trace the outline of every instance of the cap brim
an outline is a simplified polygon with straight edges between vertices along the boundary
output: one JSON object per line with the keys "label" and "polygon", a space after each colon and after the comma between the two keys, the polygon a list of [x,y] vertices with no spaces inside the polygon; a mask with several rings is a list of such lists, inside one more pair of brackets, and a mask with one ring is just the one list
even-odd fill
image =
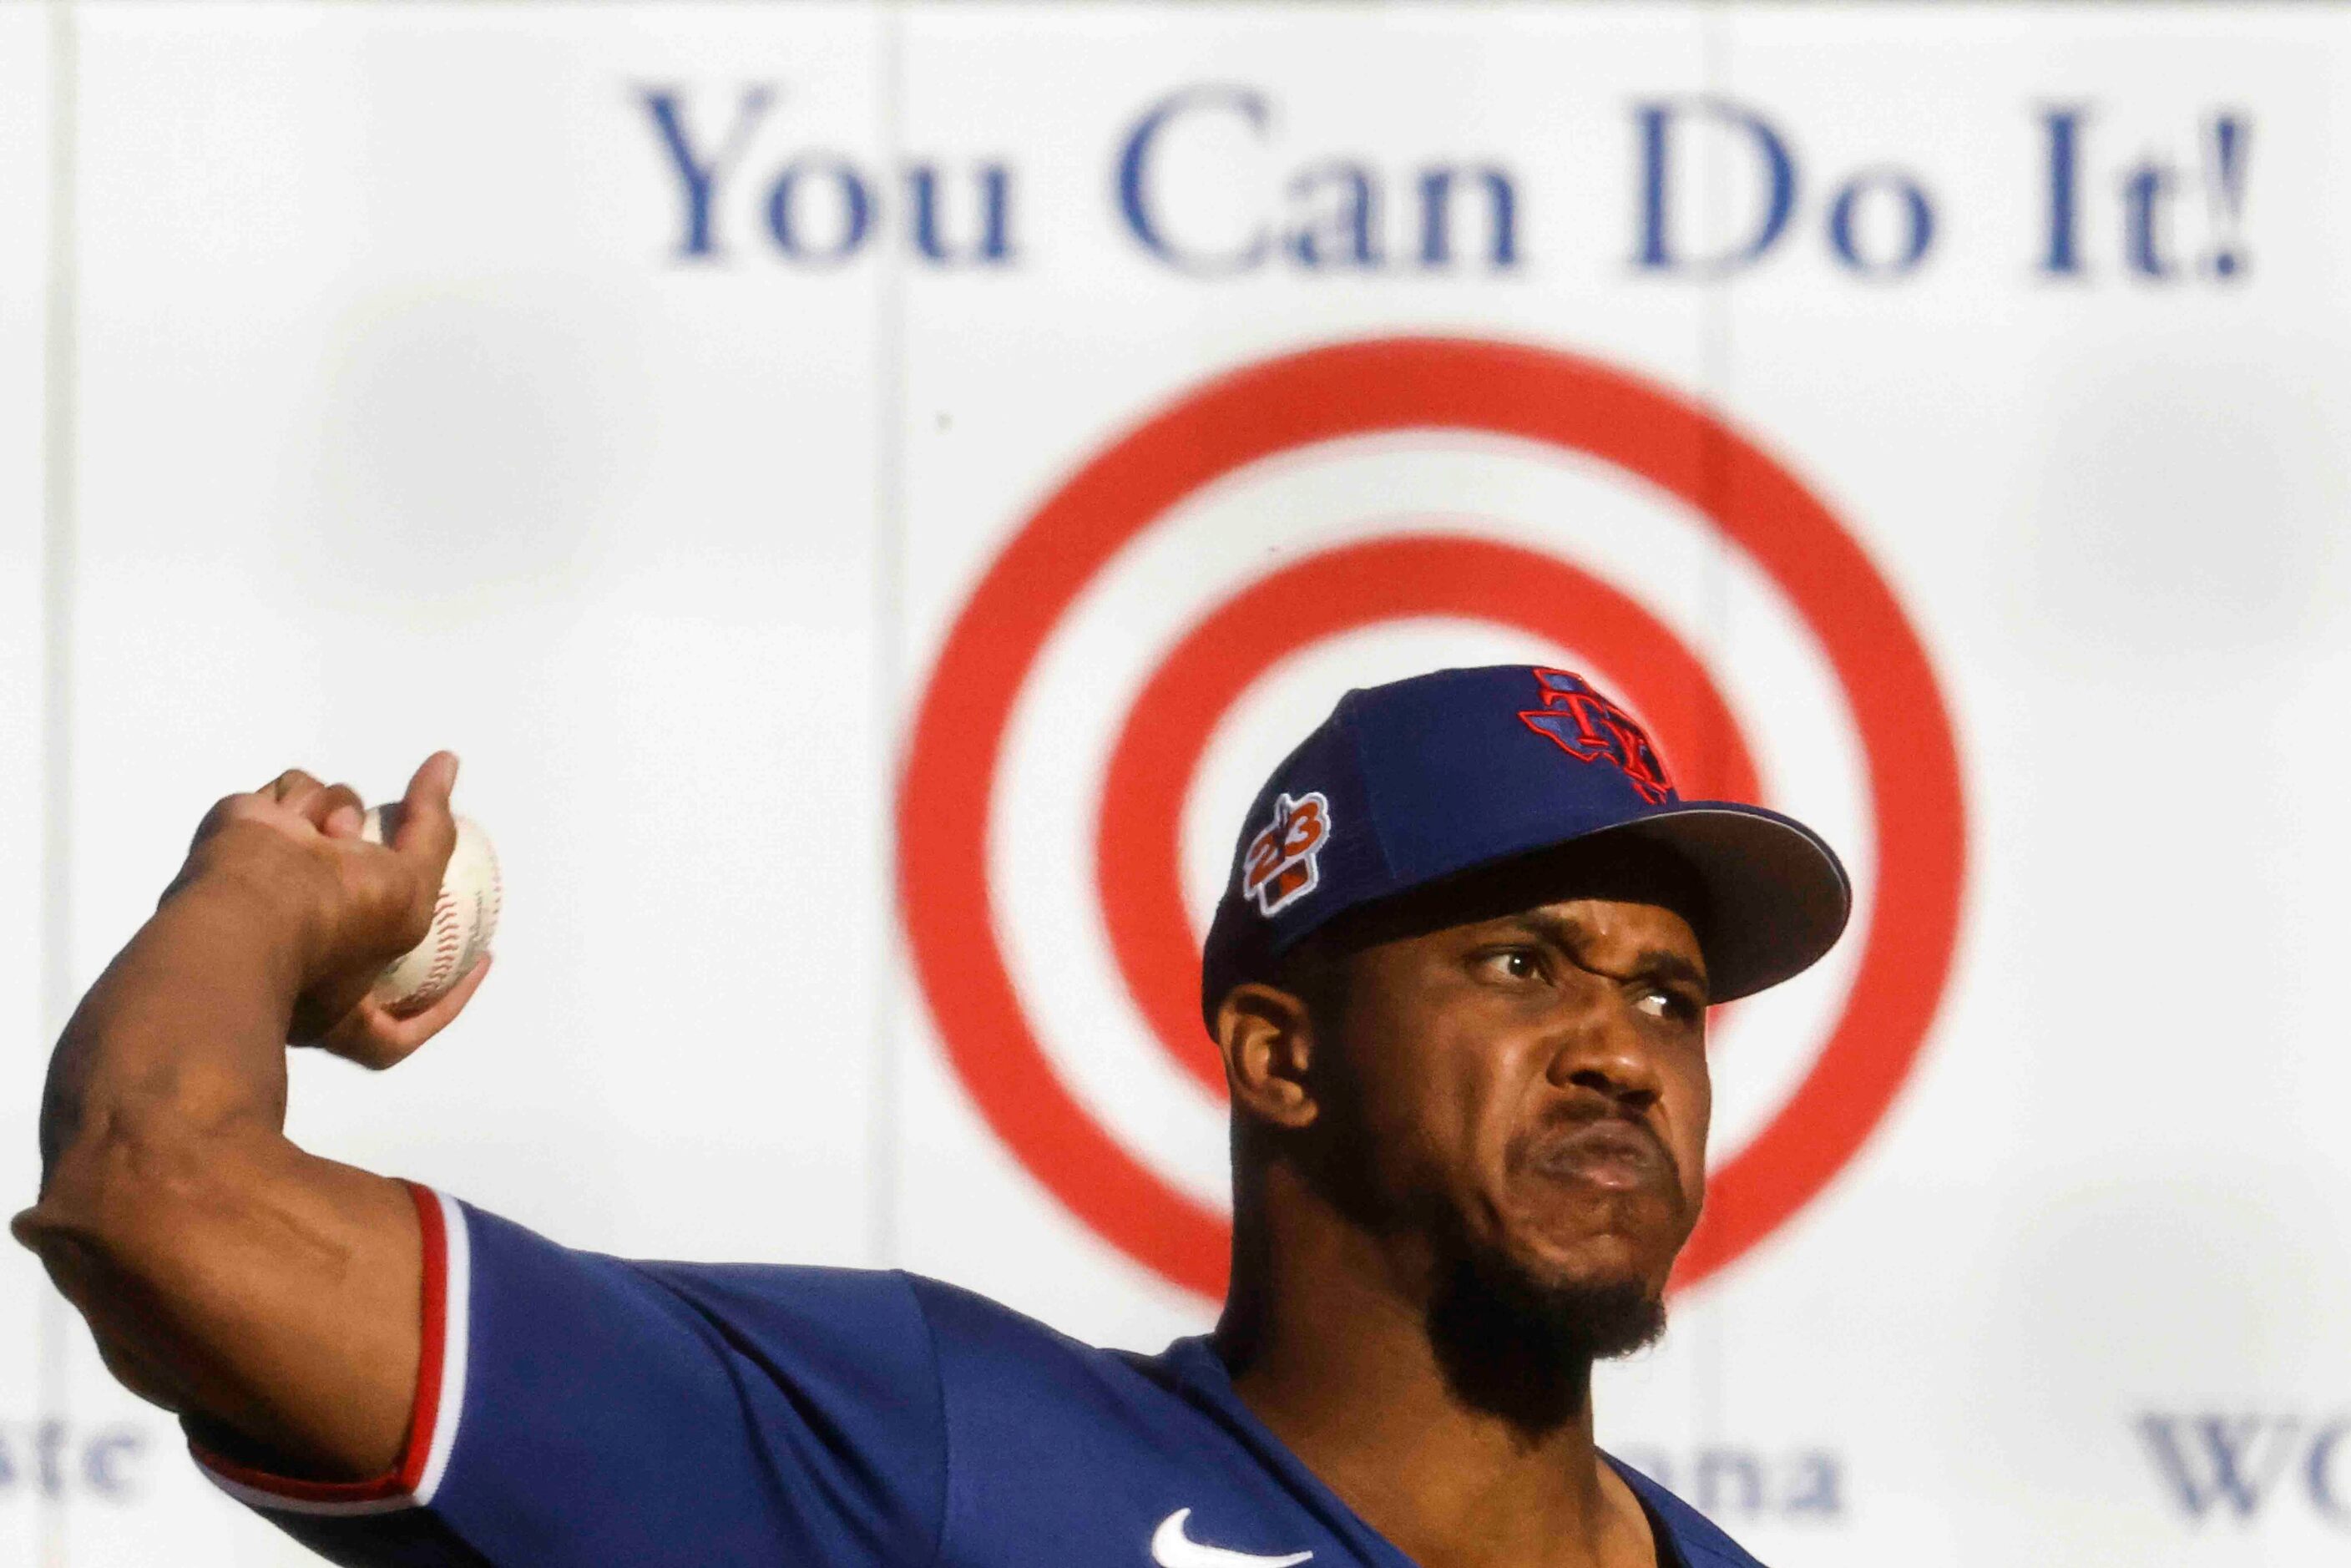
{"label": "cap brim", "polygon": [[1802,824],[1767,809],[1738,802],[1700,800],[1656,807],[1644,816],[1516,850],[1357,904],[1334,905],[1324,921],[1294,931],[1287,943],[1252,949],[1218,938],[1243,906],[1228,893],[1203,951],[1203,1013],[1212,1032],[1217,1003],[1245,975],[1262,972],[1283,949],[1338,917],[1426,894],[1436,887],[1482,876],[1566,849],[1622,838],[1640,839],[1666,850],[1687,868],[1705,905],[1701,938],[1711,1002],[1729,1002],[1761,991],[1802,973],[1834,947],[1848,923],[1852,905],[1851,880],[1830,845]]}
{"label": "cap brim", "polygon": [[1705,947],[1712,1001],[1722,1002],[1750,995],[1800,974],[1830,950],[1844,929],[1852,910],[1851,882],[1834,850],[1804,825],[1760,807],[1728,801],[1689,801],[1668,806],[1653,814],[1586,837],[1634,837],[1659,843],[1683,860],[1701,882],[1708,905]]}

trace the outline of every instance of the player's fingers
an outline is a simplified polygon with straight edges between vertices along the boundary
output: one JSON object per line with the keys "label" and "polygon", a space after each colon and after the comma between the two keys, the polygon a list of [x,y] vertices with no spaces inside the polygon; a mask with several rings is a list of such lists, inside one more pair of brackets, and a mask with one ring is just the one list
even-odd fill
{"label": "player's fingers", "polygon": [[411,1051],[392,1037],[400,1023],[371,996],[364,998],[329,1030],[314,1041],[320,1049],[373,1071],[382,1071],[403,1060]]}
{"label": "player's fingers", "polygon": [[348,808],[356,812],[360,810],[360,798],[350,786],[340,784],[329,786],[311,779],[289,791],[281,803],[284,808],[300,817],[313,827],[324,831],[338,810]]}
{"label": "player's fingers", "polygon": [[288,768],[256,792],[282,804],[294,798],[305,796],[321,787],[319,781],[302,768]]}
{"label": "player's fingers", "polygon": [[314,805],[324,792],[325,786],[306,775],[301,779],[290,785],[277,798],[279,810],[317,824],[312,815]]}
{"label": "player's fingers", "polygon": [[308,813],[315,824],[329,837],[344,839],[356,838],[360,833],[364,817],[364,805],[358,792],[349,785],[339,784],[324,789],[316,799]]}
{"label": "player's fingers", "polygon": [[321,1043],[337,1054],[376,1071],[392,1066],[416,1051],[456,1018],[485,981],[492,961],[486,954],[451,990],[422,1010],[407,1016],[397,1014],[370,996]]}

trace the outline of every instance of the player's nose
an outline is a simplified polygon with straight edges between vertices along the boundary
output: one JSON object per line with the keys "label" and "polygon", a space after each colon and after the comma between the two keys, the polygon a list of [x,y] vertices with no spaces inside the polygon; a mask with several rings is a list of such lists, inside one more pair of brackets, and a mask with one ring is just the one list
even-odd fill
{"label": "player's nose", "polygon": [[1663,1081],[1653,1045],[1629,1019],[1617,1016],[1614,1009],[1602,1009],[1597,1016],[1587,1014],[1564,1022],[1552,1040],[1545,1073],[1550,1082],[1562,1090],[1583,1090],[1606,1096],[1622,1115],[1641,1116],[1656,1104],[1663,1092]]}

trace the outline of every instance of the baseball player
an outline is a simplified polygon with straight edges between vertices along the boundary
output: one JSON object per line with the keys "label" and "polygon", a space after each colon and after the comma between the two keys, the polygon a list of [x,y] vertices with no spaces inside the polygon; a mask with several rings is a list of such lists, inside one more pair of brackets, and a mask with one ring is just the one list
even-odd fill
{"label": "baseball player", "polygon": [[43,1191],[14,1228],[86,1316],[115,1375],[182,1417],[198,1461],[222,1487],[332,1560],[353,1564],[786,1564],[866,1568],[1729,1568],[1753,1560],[1686,1504],[1594,1447],[1589,1369],[1656,1336],[1670,1266],[1699,1215],[1709,1103],[1705,1012],[1802,970],[1835,941],[1850,907],[1845,873],[1817,835],[1753,805],[1680,800],[1641,727],[1585,681],[1558,669],[1499,666],[1443,671],[1348,694],[1275,771],[1252,806],[1204,949],[1203,1013],[1230,1086],[1235,1226],[1231,1291],[1215,1332],[1150,1355],[1090,1348],[967,1291],[901,1272],[639,1262],[571,1250],[450,1197],[308,1154],[283,1136],[288,1040],[388,1067],[457,1014],[481,973],[422,1017],[399,1020],[366,998],[371,977],[423,932],[452,841],[452,757],[425,762],[389,847],[360,841],[357,797],[298,772],[215,807],[156,912],[86,997],[57,1050],[42,1120]]}

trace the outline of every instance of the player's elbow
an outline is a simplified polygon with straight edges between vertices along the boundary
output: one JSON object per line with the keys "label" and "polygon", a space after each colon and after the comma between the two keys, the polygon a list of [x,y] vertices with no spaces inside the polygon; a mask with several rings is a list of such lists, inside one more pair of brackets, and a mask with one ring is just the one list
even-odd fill
{"label": "player's elbow", "polygon": [[127,1297],[169,1296],[174,1285],[202,1274],[209,1216],[234,1201],[235,1172],[243,1162],[203,1136],[117,1121],[80,1135],[56,1154],[37,1205],[16,1217],[11,1233],[39,1257],[61,1291],[87,1313]]}
{"label": "player's elbow", "polygon": [[203,1271],[199,1228],[188,1218],[201,1182],[195,1151],[162,1149],[134,1139],[110,1137],[75,1145],[52,1163],[39,1200],[10,1223],[14,1238],[37,1255],[56,1287],[85,1317],[105,1365],[128,1390],[168,1409],[183,1408],[180,1385],[146,1342]]}

